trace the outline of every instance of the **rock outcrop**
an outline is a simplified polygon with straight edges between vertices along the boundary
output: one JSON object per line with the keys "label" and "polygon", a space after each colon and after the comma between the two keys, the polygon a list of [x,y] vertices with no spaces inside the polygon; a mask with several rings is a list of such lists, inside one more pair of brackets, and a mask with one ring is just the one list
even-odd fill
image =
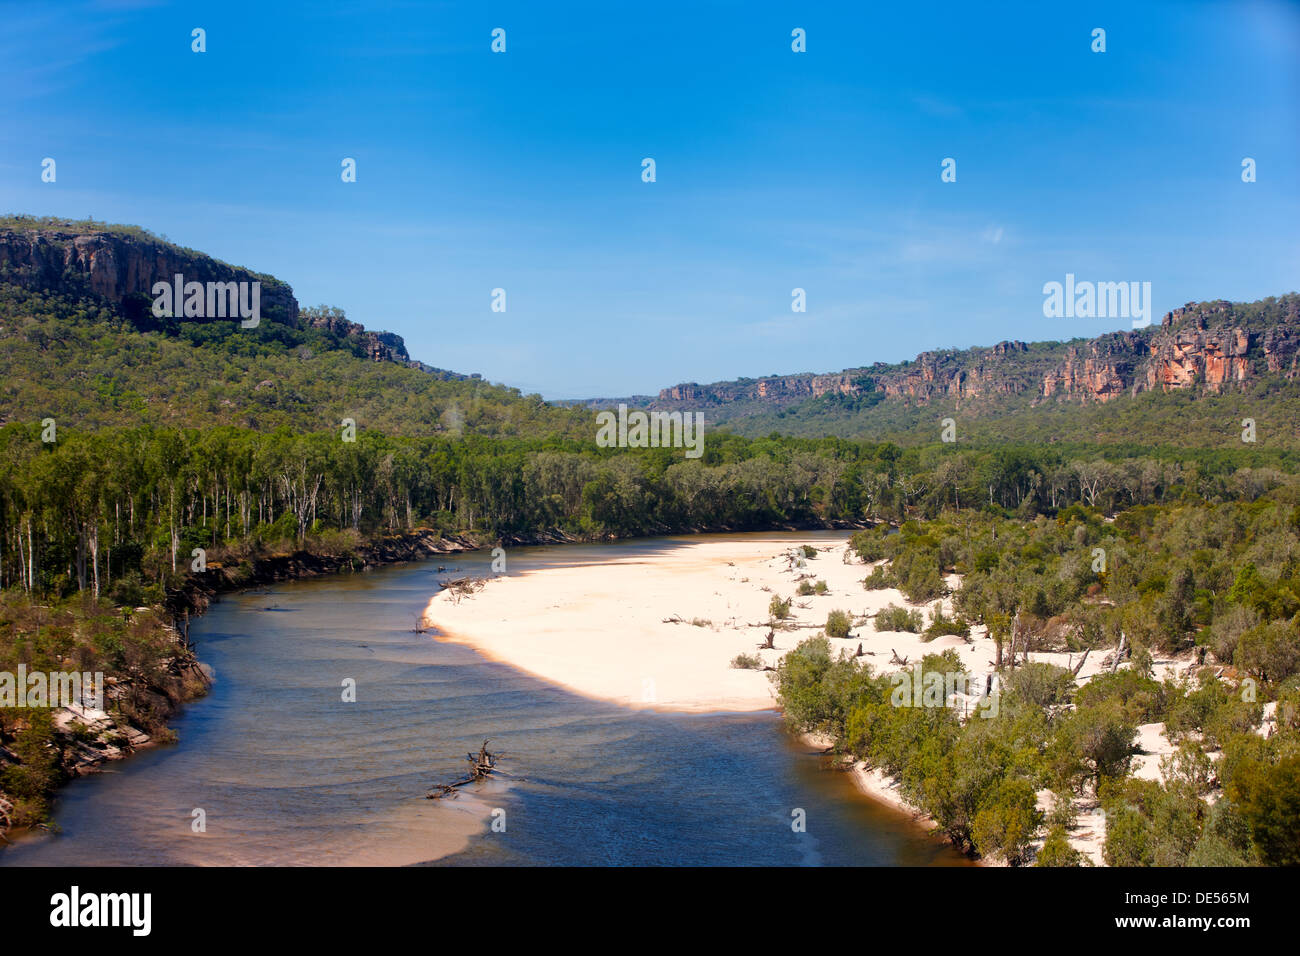
{"label": "rock outcrop", "polygon": [[[0,280],[31,290],[100,298],[125,315],[141,315],[150,309],[155,282],[171,282],[178,273],[188,282],[260,282],[260,318],[295,329],[320,328],[337,336],[341,345],[375,361],[405,365],[444,379],[479,378],[432,367],[410,359],[401,336],[390,332],[375,332],[347,319],[341,310],[324,307],[302,310],[289,285],[271,276],[252,272],[175,245],[138,227],[110,226],[90,228],[88,224],[17,217],[18,226],[0,227]],[[186,318],[184,322],[223,321],[218,319]]]}
{"label": "rock outcrop", "polygon": [[261,317],[293,327],[299,327],[298,303],[288,285],[269,276],[257,274],[181,248],[148,235],[105,231],[86,233],[56,228],[38,228],[0,232],[0,279],[31,289],[97,296],[120,306],[133,294],[153,299],[152,288],[157,281],[172,282],[175,275],[182,274],[187,282],[261,281]]}
{"label": "rock outcrop", "polygon": [[1034,403],[1053,401],[1106,402],[1125,394],[1193,388],[1216,392],[1244,385],[1261,374],[1300,375],[1300,295],[1292,294],[1243,306],[1223,301],[1192,303],[1166,314],[1160,326],[1106,334],[1090,340],[1029,346],[1022,342],[1004,342],[990,348],[924,352],[911,362],[846,369],[838,374],[798,374],[702,385],[687,383],[662,390],[649,407],[673,408],[718,406],[738,402],[780,407],[829,394],[861,396],[876,392],[886,399],[908,402],[926,402],[938,399],[961,402],[1000,396],[1026,396]]}

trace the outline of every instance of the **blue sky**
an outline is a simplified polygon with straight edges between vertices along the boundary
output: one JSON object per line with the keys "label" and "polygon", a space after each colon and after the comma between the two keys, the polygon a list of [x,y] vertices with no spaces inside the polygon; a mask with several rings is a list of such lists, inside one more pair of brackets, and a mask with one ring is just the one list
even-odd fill
{"label": "blue sky", "polygon": [[[681,382],[840,368],[909,358],[926,349],[1086,336],[1131,325],[1124,319],[1045,319],[1042,285],[1074,272],[1082,281],[1151,281],[1155,318],[1190,299],[1255,299],[1300,287],[1300,5],[1275,3],[786,4],[745,2],[618,4],[313,2],[295,10],[239,3],[0,3],[0,210],[141,224],[178,242],[289,281],[303,305],[336,304],[355,320],[404,335],[412,357],[557,398],[642,394]],[[41,159],[57,159],[57,183],[40,182]],[[342,158],[357,159],[357,183],[340,182]],[[191,28],[207,30],[207,53],[191,53]],[[1257,160],[1258,182],[1241,182],[1242,157]],[[507,312],[490,312],[491,289],[506,288]],[[943,158],[957,159],[957,182],[940,182]],[[807,290],[807,312],[790,311],[792,288]],[[807,53],[790,51],[793,28],[807,31]],[[493,28],[506,29],[506,53],[490,52]],[[656,160],[657,182],[641,182],[642,158]],[[1106,29],[1106,53],[1090,51],[1095,27]]]}

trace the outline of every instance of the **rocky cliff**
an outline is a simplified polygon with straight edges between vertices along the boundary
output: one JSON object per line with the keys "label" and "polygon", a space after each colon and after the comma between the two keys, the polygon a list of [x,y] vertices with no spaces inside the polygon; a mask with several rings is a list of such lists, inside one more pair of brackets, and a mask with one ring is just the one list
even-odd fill
{"label": "rocky cliff", "polygon": [[133,295],[152,298],[152,287],[157,281],[171,282],[176,274],[184,275],[186,281],[210,282],[261,281],[261,316],[292,327],[299,327],[298,304],[289,286],[269,276],[258,274],[170,244],[141,230],[137,232],[107,231],[85,232],[41,224],[19,229],[8,228],[0,232],[0,279],[31,289],[96,296],[121,306]]}
{"label": "rocky cliff", "polygon": [[909,363],[852,368],[836,374],[798,374],[702,385],[687,383],[662,390],[651,407],[719,406],[734,403],[786,406],[828,394],[863,396],[876,392],[883,398],[917,403],[941,399],[963,402],[996,397],[1026,395],[1034,402],[1060,401],[1105,402],[1118,396],[1148,390],[1198,388],[1213,391],[1242,386],[1263,374],[1295,376],[1300,369],[1300,296],[1294,293],[1245,305],[1224,302],[1192,303],[1166,314],[1159,327],[1111,333],[1090,340],[1060,343],[1003,342],[990,348],[925,352]]}
{"label": "rocky cliff", "polygon": [[[17,216],[0,222],[0,280],[31,290],[99,298],[107,301],[124,315],[142,315],[152,305],[154,283],[183,275],[186,282],[261,282],[261,319],[297,329],[316,328],[337,335],[340,345],[376,361],[410,366],[443,378],[467,379],[479,377],[438,369],[410,359],[401,336],[392,333],[370,331],[358,323],[347,320],[341,310],[325,307],[301,310],[290,286],[274,277],[254,272],[175,245],[140,228]],[[219,319],[186,318],[185,322],[224,321]]]}

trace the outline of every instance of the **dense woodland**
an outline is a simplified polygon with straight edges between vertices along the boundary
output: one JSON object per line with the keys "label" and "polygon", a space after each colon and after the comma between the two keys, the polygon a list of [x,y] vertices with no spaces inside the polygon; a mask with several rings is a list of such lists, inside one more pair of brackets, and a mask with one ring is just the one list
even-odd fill
{"label": "dense woodland", "polygon": [[284,428],[268,433],[230,427],[189,430],[160,427],[85,431],[56,426],[52,442],[41,424],[0,426],[0,585],[55,597],[87,592],[129,603],[157,599],[188,570],[192,549],[290,549],[320,544],[339,531],[367,534],[429,527],[442,532],[473,532],[488,540],[553,530],[595,538],[679,531],[825,526],[938,515],[944,509],[983,509],[1026,517],[1055,513],[1075,503],[1107,511],[1166,502],[1252,501],[1289,482],[1288,474],[1274,467],[1236,467],[1244,453],[1206,452],[1182,460],[1070,458],[1057,449],[1035,447],[960,452],[949,446],[904,449],[885,443],[710,435],[702,459],[686,460],[677,449],[603,449],[575,439],[401,438],[370,431],[299,434]]}

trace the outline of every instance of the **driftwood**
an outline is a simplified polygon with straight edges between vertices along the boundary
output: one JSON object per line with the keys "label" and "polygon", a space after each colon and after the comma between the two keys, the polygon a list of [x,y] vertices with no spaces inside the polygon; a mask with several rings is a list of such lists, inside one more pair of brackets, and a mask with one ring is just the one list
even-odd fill
{"label": "driftwood", "polygon": [[452,593],[453,601],[458,604],[462,597],[470,596],[477,591],[482,589],[486,582],[484,578],[476,578],[466,576],[441,583],[444,589]]}
{"label": "driftwood", "polygon": [[453,797],[457,796],[459,788],[471,783],[478,782],[499,771],[496,764],[503,755],[490,752],[487,748],[491,738],[484,741],[478,753],[467,753],[466,758],[471,767],[464,778],[449,784],[434,784],[426,794],[427,799],[438,799],[449,796]]}
{"label": "driftwood", "polygon": [[1126,635],[1121,631],[1120,639],[1111,662],[1110,673],[1115,674],[1119,664],[1124,656],[1127,642]]}
{"label": "driftwood", "polygon": [[758,649],[774,649],[774,642],[775,634],[774,630],[769,630],[766,636],[764,643],[758,645]]}
{"label": "driftwood", "polygon": [[906,656],[900,657],[895,650],[891,647],[891,658],[890,663],[902,666],[906,666],[908,662],[908,658]]}
{"label": "driftwood", "polygon": [[1079,662],[1071,668],[1073,676],[1078,676],[1085,663],[1090,651],[1090,648],[1086,648]]}
{"label": "driftwood", "polygon": [[860,657],[865,656],[865,652],[862,643],[859,643],[855,657]]}

